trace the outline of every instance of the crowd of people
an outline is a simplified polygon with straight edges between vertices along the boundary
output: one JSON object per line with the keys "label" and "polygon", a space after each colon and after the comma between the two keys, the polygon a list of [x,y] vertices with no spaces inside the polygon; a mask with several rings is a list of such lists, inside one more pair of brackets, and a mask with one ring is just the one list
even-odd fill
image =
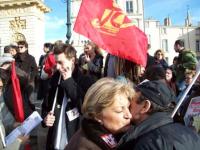
{"label": "crowd of people", "polygon": [[[115,56],[111,54],[107,54],[104,65],[104,56],[100,48],[94,43],[90,41],[85,44],[83,49],[83,53],[77,58],[76,51],[73,45],[63,43],[61,40],[54,43],[45,43],[43,49],[45,54],[41,56],[37,67],[35,58],[28,53],[28,43],[25,41],[18,41],[17,46],[11,45],[5,46],[4,53],[0,58],[0,126],[6,135],[13,129],[17,127],[20,123],[16,122],[14,109],[11,77],[11,63],[15,61],[15,68],[19,80],[21,91],[25,119],[35,110],[31,94],[37,92],[37,99],[42,101],[41,112],[42,122],[42,126],[48,129],[46,145],[46,150],[60,150],[64,149],[71,150],[113,150],[117,149],[122,150],[140,150],[147,149],[152,150],[156,149],[163,150],[186,150],[190,149],[194,150],[198,150],[200,145],[200,127],[196,127],[192,124],[187,127],[184,121],[184,117],[191,100],[194,97],[199,96],[200,83],[200,77],[195,83],[187,94],[183,103],[176,113],[175,117],[171,117],[172,112],[188,87],[191,83],[196,73],[197,63],[197,58],[195,52],[184,48],[184,42],[181,40],[177,40],[174,45],[174,49],[179,55],[175,57],[172,65],[169,65],[165,59],[164,53],[161,49],[155,50],[154,57],[147,53],[147,63],[146,68],[128,60]],[[8,145],[5,150],[9,149],[16,150],[22,148],[31,141],[31,136],[23,135],[16,139],[12,145]],[[1,141],[0,149],[4,149]]]}

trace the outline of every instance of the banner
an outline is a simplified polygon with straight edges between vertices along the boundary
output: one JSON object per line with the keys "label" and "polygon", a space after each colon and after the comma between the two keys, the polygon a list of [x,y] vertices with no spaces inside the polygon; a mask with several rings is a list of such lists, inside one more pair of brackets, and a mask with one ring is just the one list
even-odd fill
{"label": "banner", "polygon": [[148,41],[145,33],[135,26],[133,22],[127,17],[113,0],[82,0],[79,12],[74,27],[74,31],[85,36],[90,39],[97,44],[97,45],[111,54],[131,61],[141,65],[145,67],[147,60],[147,47]]}

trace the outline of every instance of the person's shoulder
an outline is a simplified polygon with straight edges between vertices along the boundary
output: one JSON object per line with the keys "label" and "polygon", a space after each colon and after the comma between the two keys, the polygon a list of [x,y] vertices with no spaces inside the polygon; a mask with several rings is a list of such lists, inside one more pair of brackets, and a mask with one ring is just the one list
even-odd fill
{"label": "person's shoulder", "polygon": [[83,130],[81,129],[79,129],[73,136],[69,142],[66,148],[64,149],[67,150],[89,150],[91,149],[100,150],[100,149],[95,143],[88,139]]}

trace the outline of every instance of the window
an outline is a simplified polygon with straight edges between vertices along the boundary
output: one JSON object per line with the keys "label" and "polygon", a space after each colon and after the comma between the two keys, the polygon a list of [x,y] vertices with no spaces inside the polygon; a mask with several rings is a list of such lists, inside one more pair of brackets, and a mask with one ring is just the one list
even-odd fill
{"label": "window", "polygon": [[200,35],[200,28],[197,28],[196,30],[196,34],[197,36]]}
{"label": "window", "polygon": [[129,13],[133,13],[133,1],[128,0],[127,2],[126,0],[126,12]]}
{"label": "window", "polygon": [[196,51],[198,51],[199,53],[200,49],[200,40],[196,40]]}
{"label": "window", "polygon": [[167,39],[163,39],[162,42],[162,49],[166,52],[168,52],[168,40]]}
{"label": "window", "polygon": [[162,33],[165,34],[167,33],[166,28],[162,28]]}

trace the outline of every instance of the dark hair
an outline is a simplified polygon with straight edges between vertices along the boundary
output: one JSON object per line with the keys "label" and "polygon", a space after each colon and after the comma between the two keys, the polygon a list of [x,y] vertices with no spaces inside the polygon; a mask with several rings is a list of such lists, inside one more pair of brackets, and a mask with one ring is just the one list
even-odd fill
{"label": "dark hair", "polygon": [[149,67],[148,67],[145,72],[144,77],[146,79],[150,80],[151,81],[165,79],[165,70],[162,66],[158,65],[154,65]]}
{"label": "dark hair", "polygon": [[11,46],[9,45],[8,45],[4,47],[4,53],[9,53],[10,51]]}
{"label": "dark hair", "polygon": [[117,57],[115,60],[116,61],[115,64],[115,68],[116,76],[124,75],[125,77],[129,79],[133,82],[137,84],[138,82],[139,84],[139,65],[138,65],[135,63],[125,59]]}
{"label": "dark hair", "polygon": [[50,52],[51,51],[52,51],[54,45],[50,43],[44,43],[44,47],[48,48]]}
{"label": "dark hair", "polygon": [[152,114],[158,112],[172,112],[175,107],[175,103],[172,102],[168,104],[169,105],[164,107],[159,105],[145,97],[139,90],[138,92],[136,87],[137,98],[136,103],[139,104],[140,104],[145,101],[148,100],[151,102],[151,106],[148,112],[148,114]]}
{"label": "dark hair", "polygon": [[74,47],[68,44],[66,44],[60,43],[62,44],[55,45],[54,48],[54,54],[57,55],[63,53],[64,53],[67,59],[72,59],[73,57],[76,58],[76,51]]}
{"label": "dark hair", "polygon": [[24,45],[27,49],[28,47],[28,43],[25,41],[18,41],[17,44],[20,45]]}
{"label": "dark hair", "polygon": [[181,45],[179,46],[184,47],[184,41],[182,40],[176,40],[175,43],[175,45]]}

